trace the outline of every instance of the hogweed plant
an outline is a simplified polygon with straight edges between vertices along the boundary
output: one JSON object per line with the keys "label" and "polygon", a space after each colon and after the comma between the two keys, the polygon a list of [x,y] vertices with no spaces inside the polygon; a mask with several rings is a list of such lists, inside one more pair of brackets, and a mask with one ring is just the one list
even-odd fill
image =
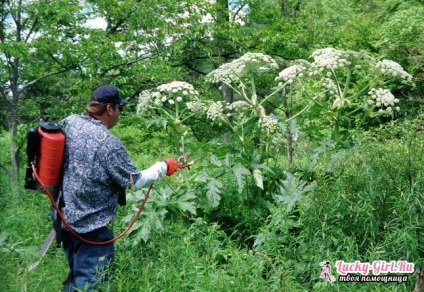
{"label": "hogweed plant", "polygon": [[[316,118],[321,125],[326,121],[330,121],[332,136],[331,144],[342,142],[341,131],[347,132],[346,126],[360,112],[374,116],[382,115],[394,117],[395,113],[401,110],[401,101],[391,93],[391,85],[413,86],[412,77],[398,63],[387,60],[377,60],[367,53],[326,48],[314,51],[311,56],[312,62],[305,60],[295,60],[292,65],[277,73],[280,66],[272,57],[259,53],[248,53],[233,61],[222,65],[206,76],[206,82],[220,86],[225,85],[233,91],[234,101],[230,103],[222,100],[208,104],[199,98],[199,94],[190,83],[175,81],[141,93],[137,109],[139,113],[151,110],[162,113],[154,118],[152,122],[168,125],[175,137],[177,151],[179,137],[183,141],[187,131],[183,123],[198,113],[205,114],[212,124],[225,124],[230,133],[232,145],[225,145],[234,152],[218,155],[211,153],[211,160],[202,178],[207,190],[208,197],[214,197],[212,206],[217,208],[223,183],[218,178],[225,174],[224,182],[232,175],[239,194],[246,193],[251,200],[266,198],[271,199],[272,189],[286,166],[281,158],[291,153],[283,153],[284,144],[288,145],[299,137],[299,129]],[[289,105],[284,95],[288,88],[292,100]],[[216,164],[216,175],[211,171]],[[289,168],[292,160],[287,159]],[[309,112],[307,119],[302,116]],[[324,114],[324,119],[317,114]],[[281,110],[287,114],[282,116]]]}
{"label": "hogweed plant", "polygon": [[[266,84],[257,82],[258,79],[266,74],[273,74],[279,67],[276,61],[269,56],[259,53],[247,53],[238,59],[223,65],[206,75],[206,81],[218,85],[225,84],[234,92],[235,102],[218,101],[211,104],[207,111],[207,116],[213,123],[226,124],[232,131],[232,135],[236,136],[240,144],[236,151],[256,157],[260,157],[256,164],[264,163],[267,167],[271,167],[267,160],[272,159],[277,167],[281,167],[281,160],[277,159],[284,143],[288,145],[300,136],[289,127],[301,128],[303,122],[302,115],[310,112],[308,119],[315,118],[320,119],[319,123],[329,119],[333,142],[342,142],[341,133],[349,134],[348,125],[352,123],[356,114],[363,113],[372,117],[382,115],[394,117],[395,113],[400,110],[400,99],[395,97],[390,90],[399,85],[413,86],[412,77],[397,62],[386,60],[379,60],[364,52],[347,51],[330,48],[315,50],[311,56],[312,62],[305,60],[297,60],[290,66],[279,72],[274,82],[270,81]],[[264,105],[272,99],[272,105],[279,107],[268,112]],[[288,88],[293,102],[287,103],[284,95]],[[290,167],[291,159],[287,150],[287,160]],[[288,107],[296,107],[297,111],[292,113]],[[285,117],[280,114],[279,108],[286,113]],[[324,120],[317,114],[325,115]],[[261,89],[256,87],[261,83]]]}
{"label": "hogweed plant", "polygon": [[230,134],[233,145],[234,153],[227,153],[220,164],[227,166],[229,172],[233,172],[238,188],[238,194],[246,194],[246,199],[252,203],[268,195],[268,185],[272,183],[275,173],[273,167],[279,167],[281,154],[281,146],[284,142],[285,124],[279,116],[267,110],[265,106],[267,101],[278,97],[278,93],[282,87],[276,88],[267,82],[265,88],[258,78],[273,76],[279,67],[276,61],[269,56],[261,53],[246,53],[238,59],[220,66],[206,76],[206,82],[220,86],[227,85],[233,92],[234,101],[230,103],[225,101],[217,101],[212,103],[207,110],[207,117],[214,124],[224,125],[230,129]]}
{"label": "hogweed plant", "polygon": [[[188,130],[184,123],[196,114],[203,112],[205,107],[199,98],[199,92],[195,90],[191,84],[181,81],[173,81],[173,82],[162,84],[151,90],[145,90],[138,96],[137,113],[148,118],[148,126],[154,125],[160,125],[168,129],[169,133],[173,138],[174,145],[176,153],[184,153],[184,140]],[[131,231],[135,234],[133,238],[132,245],[138,245],[142,239],[145,243],[149,238],[152,231],[162,229],[166,214],[171,211],[176,213],[196,215],[196,197],[190,189],[188,191],[182,179],[177,187],[170,184],[163,186],[157,185],[152,191],[152,195],[149,200],[150,203],[146,204],[146,208],[141,223],[137,222]],[[134,202],[134,209],[136,210],[140,202],[142,191],[138,191],[134,194],[128,195],[128,200]],[[128,215],[122,221],[127,224],[131,219],[133,215]],[[182,178],[185,176],[177,176]]]}
{"label": "hogweed plant", "polygon": [[[339,50],[332,48],[315,50],[312,54],[313,63],[305,60],[296,60],[293,65],[281,71],[275,80],[291,84],[298,84],[296,88],[300,88],[300,96],[308,98],[310,102],[304,109],[309,109],[314,105],[326,111],[331,117],[334,123],[333,136],[335,141],[339,141],[341,120],[347,120],[360,111],[368,112],[370,116],[384,115],[394,117],[395,112],[400,111],[400,100],[393,95],[388,87],[390,82],[395,86],[399,83],[403,85],[414,86],[411,75],[404,70],[398,63],[388,60],[377,60],[367,53],[361,52]],[[286,86],[280,83],[280,86]]]}

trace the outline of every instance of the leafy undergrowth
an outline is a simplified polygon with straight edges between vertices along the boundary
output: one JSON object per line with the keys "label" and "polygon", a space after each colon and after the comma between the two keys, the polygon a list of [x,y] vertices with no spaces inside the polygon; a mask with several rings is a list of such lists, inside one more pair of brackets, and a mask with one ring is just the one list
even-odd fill
{"label": "leafy undergrowth", "polygon": [[[156,193],[147,209],[144,219],[158,210],[162,212],[147,235],[136,230],[117,242],[114,279],[111,291],[413,291],[417,269],[423,265],[423,216],[424,172],[423,137],[416,134],[398,139],[381,141],[365,140],[350,149],[334,150],[316,164],[307,181],[298,173],[285,172],[273,189],[273,200],[267,204],[267,217],[260,217],[262,213],[248,212],[252,206],[237,205],[238,214],[217,212],[220,207],[196,213],[192,204],[181,204],[181,197],[175,205],[171,199],[162,203],[159,190],[167,187],[159,184]],[[49,216],[50,204],[45,195],[22,189],[17,196],[10,193],[6,176],[2,175],[0,179],[3,191],[0,198],[0,262],[0,279],[3,291],[61,291],[61,284],[67,274],[67,264],[63,251],[52,246],[43,259],[37,252],[51,228]],[[415,272],[409,274],[407,283],[343,283],[337,280],[335,264],[339,259],[348,262],[362,261],[370,263],[375,260],[392,261],[404,260],[415,264]],[[335,282],[331,285],[320,278],[320,263],[325,260],[330,261]],[[133,214],[130,205],[119,209],[115,233],[119,232],[125,225],[124,217]],[[242,224],[235,219],[246,210]],[[38,260],[40,264],[32,270],[27,269]],[[232,193],[221,192],[221,196],[228,198]],[[181,213],[181,206],[186,206],[186,211]]]}

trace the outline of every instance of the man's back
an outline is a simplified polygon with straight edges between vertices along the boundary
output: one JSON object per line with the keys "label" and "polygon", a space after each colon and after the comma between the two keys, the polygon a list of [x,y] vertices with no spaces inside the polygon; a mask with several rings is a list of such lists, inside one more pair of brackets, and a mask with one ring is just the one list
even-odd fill
{"label": "man's back", "polygon": [[87,115],[73,115],[65,120],[64,127],[67,136],[65,150],[62,192],[64,200],[63,212],[68,221],[77,232],[84,233],[106,226],[113,217],[116,211],[116,205],[118,194],[122,188],[128,188],[131,175],[135,181],[139,178],[139,172],[132,163],[120,140],[110,133],[106,126],[101,122]]}

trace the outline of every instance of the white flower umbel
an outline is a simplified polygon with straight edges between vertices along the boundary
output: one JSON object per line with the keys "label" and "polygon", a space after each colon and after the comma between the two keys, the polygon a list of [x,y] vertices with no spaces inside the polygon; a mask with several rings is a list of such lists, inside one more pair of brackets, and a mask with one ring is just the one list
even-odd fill
{"label": "white flower umbel", "polygon": [[[157,91],[162,95],[168,97],[168,99],[172,98],[173,100],[178,102],[182,102],[184,98],[182,97],[198,97],[199,93],[196,91],[192,85],[186,82],[180,81],[174,81],[169,83],[163,84],[157,87]],[[189,98],[185,98],[186,100]]]}
{"label": "white flower umbel", "polygon": [[402,79],[402,83],[407,84],[412,84],[412,76],[404,70],[402,66],[399,64],[393,61],[389,60],[384,60],[377,62],[375,66],[384,76],[389,78],[398,77]]}
{"label": "white flower umbel", "polygon": [[252,53],[248,52],[241,57],[231,62],[223,64],[217,69],[209,73],[206,77],[207,82],[216,83],[222,82],[228,84],[237,84],[242,83],[242,78],[247,77],[252,73],[261,73],[272,70],[278,68],[276,61],[269,56],[261,53]]}
{"label": "white flower umbel", "polygon": [[[239,96],[245,103],[238,102],[230,108],[226,108],[227,115],[235,117],[234,116],[241,112],[239,106],[251,108],[251,112],[256,114],[259,116],[263,110],[262,102],[263,103],[282,89],[278,88],[273,92],[266,96],[258,96],[254,79],[268,71],[278,69],[278,65],[274,59],[267,55],[260,53],[249,53],[251,52],[245,54],[241,57],[231,62],[222,65],[217,69],[209,73],[206,77],[206,81],[212,83],[224,83],[233,90],[234,94]],[[210,118],[215,116],[210,114]],[[212,109],[216,106],[217,105],[213,105]]]}
{"label": "white flower umbel", "polygon": [[324,92],[328,94],[330,96],[335,96],[338,92],[338,88],[337,86],[332,79],[324,77],[323,79],[322,77],[322,85]]}
{"label": "white flower umbel", "polygon": [[[212,103],[207,111],[207,117],[213,121],[218,120],[220,124],[223,122],[229,123],[230,116],[234,122],[239,121],[246,117],[246,115],[250,115],[255,107],[254,107],[249,103],[243,100],[238,100],[232,103],[221,101]],[[258,108],[259,115],[264,115],[265,111],[263,107],[259,105]]]}
{"label": "white flower umbel", "polygon": [[279,129],[278,123],[278,119],[274,116],[270,115],[271,116],[263,116],[259,118],[258,124],[261,130],[267,133],[267,134],[271,134],[276,133]]}
{"label": "white flower umbel", "polygon": [[345,51],[338,50],[333,48],[327,48],[323,49],[320,49],[313,52],[312,56],[314,61],[311,65],[311,75],[315,75],[320,73],[326,70],[334,70],[350,65],[351,61],[349,59],[349,52]]}
{"label": "white flower umbel", "polygon": [[198,100],[194,100],[186,103],[187,108],[192,112],[194,113],[197,112],[203,112],[205,109],[205,105],[202,101]]}
{"label": "white flower umbel", "polygon": [[388,89],[378,88],[379,89],[372,88],[368,93],[371,99],[367,100],[367,105],[371,107],[373,107],[377,109],[379,114],[383,114],[387,113],[389,114],[393,112],[393,109],[397,111],[399,111],[399,107],[396,105],[399,103],[399,99],[395,98],[393,94]]}
{"label": "white flower umbel", "polygon": [[159,104],[157,103],[161,102],[153,97],[153,93],[149,90],[145,90],[139,95],[138,102],[136,110],[138,114],[143,114],[151,108],[152,104]]}
{"label": "white flower umbel", "polygon": [[154,90],[146,90],[141,93],[139,97],[139,101],[137,107],[137,113],[142,113],[149,109],[159,109],[172,118],[183,120],[189,117],[194,113],[204,111],[204,106],[202,102],[199,98],[199,94],[190,83],[179,81],[174,81],[172,82],[160,85]]}
{"label": "white flower umbel", "polygon": [[[289,67],[281,71],[275,79],[276,80],[282,80],[290,84],[294,82],[297,78],[300,78],[304,76],[309,66],[307,68],[306,64],[310,65],[309,64],[306,60],[302,63],[296,64]],[[282,86],[281,82],[278,86]]]}
{"label": "white flower umbel", "polygon": [[226,113],[228,105],[228,103],[221,101],[216,102],[212,103],[207,111],[207,117],[213,121],[217,120],[221,122],[222,121],[226,121],[227,114]]}

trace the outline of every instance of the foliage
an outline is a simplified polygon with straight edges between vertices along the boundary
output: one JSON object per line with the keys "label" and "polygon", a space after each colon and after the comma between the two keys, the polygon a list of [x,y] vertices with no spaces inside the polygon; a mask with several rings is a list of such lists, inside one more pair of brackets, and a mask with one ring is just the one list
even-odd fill
{"label": "foliage", "polygon": [[[209,224],[200,218],[198,218],[188,226],[177,221],[163,231],[157,233],[148,244],[140,248],[129,249],[118,257],[118,269],[116,290],[121,291],[132,290],[142,287],[147,290],[165,290],[169,291],[184,290],[194,290],[199,291],[203,290],[234,291],[260,291],[265,288],[277,291],[289,287],[295,288],[297,285],[291,277],[280,278],[272,271],[268,271],[266,260],[248,250],[237,248],[230,237],[223,232],[218,225],[213,223]],[[143,263],[142,271],[139,270],[139,261]]]}
{"label": "foliage", "polygon": [[[358,260],[365,262],[383,258],[394,259],[403,259],[421,264],[423,251],[422,246],[422,234],[423,226],[419,219],[423,213],[421,182],[423,175],[420,167],[423,158],[422,151],[417,149],[422,142],[423,135],[405,136],[409,143],[401,143],[395,140],[381,144],[370,141],[362,141],[361,146],[354,151],[343,151],[340,156],[325,167],[326,171],[314,179],[315,189],[305,193],[303,188],[292,188],[291,196],[286,200],[274,203],[268,222],[256,237],[255,248],[262,253],[266,254],[274,261],[283,264],[290,262],[295,268],[293,272],[295,277],[307,280],[317,277],[315,264],[325,258],[333,262],[341,258],[351,262]],[[361,286],[361,289],[372,291],[379,288],[375,286]],[[404,289],[411,290],[411,283],[401,285]],[[343,283],[335,284],[341,288]]]}
{"label": "foliage", "polygon": [[[314,111],[308,122],[315,123],[322,123],[320,111],[331,116],[332,136],[337,146],[341,141],[340,134],[344,125],[344,141],[349,133],[350,115],[359,111],[370,112],[376,108],[379,114],[392,115],[395,110],[399,111],[399,99],[395,98],[388,89],[373,88],[394,80],[406,85],[412,85],[412,77],[398,63],[388,60],[379,61],[364,53],[327,48],[314,51],[312,55],[314,62],[299,60],[293,65],[281,71],[275,79],[282,82],[277,85],[273,79],[267,77],[278,69],[278,63],[268,55],[257,53],[247,53],[237,59],[222,65],[208,74],[205,81],[215,84],[224,84],[234,91],[233,103],[218,101],[208,104],[198,98],[199,94],[190,83],[176,81],[158,86],[155,90],[146,90],[139,96],[138,112],[150,118],[150,123],[167,127],[174,140],[175,150],[185,154],[185,142],[193,137],[187,137],[188,128],[184,123],[193,118],[195,114],[204,113],[211,122],[227,128],[228,142],[219,139],[209,140],[215,145],[210,152],[204,146],[197,149],[202,153],[208,152],[210,159],[203,158],[197,162],[202,166],[196,174],[196,179],[191,177],[180,181],[188,193],[192,192],[198,195],[192,199],[199,199],[198,207],[211,215],[219,206],[223,209],[218,214],[226,213],[231,215],[222,216],[223,223],[237,219],[247,223],[251,227],[242,226],[247,237],[254,234],[258,224],[248,218],[267,215],[266,206],[277,199],[271,195],[278,187],[277,178],[284,174],[283,169],[284,165],[280,161],[286,153],[280,151],[281,143],[289,143],[286,137],[297,140],[299,128],[295,131],[294,118]],[[300,89],[293,104],[308,104],[296,114],[292,114],[289,105],[276,97],[279,92],[284,90],[288,86]],[[278,111],[270,112],[265,109],[264,104],[271,99],[275,106],[285,112],[286,116],[281,116]],[[222,196],[223,187],[234,189],[230,192],[237,195]],[[369,99],[364,95],[364,91],[369,91]],[[234,209],[234,202],[242,204]],[[313,163],[317,163],[317,155]],[[144,230],[141,237],[145,238]],[[304,119],[300,119],[305,125]]]}
{"label": "foliage", "polygon": [[[375,41],[375,47],[379,49],[384,57],[399,60],[412,73],[417,77],[417,85],[419,90],[422,90],[423,70],[423,60],[422,44],[424,36],[422,25],[424,18],[424,7],[418,4],[414,1],[404,1],[398,3],[397,8],[392,8],[389,14],[379,16],[387,20],[380,26],[377,32],[380,36]],[[387,3],[382,4],[385,9],[389,9],[391,0]]]}
{"label": "foliage", "polygon": [[[125,291],[141,287],[148,287],[153,290],[194,289],[202,290],[214,287],[228,291],[237,291],[248,282],[252,285],[242,290],[256,291],[266,287],[277,291],[286,288],[292,291],[314,290],[321,291],[328,289],[319,277],[321,269],[319,263],[325,258],[333,263],[337,260],[369,262],[376,259],[404,259],[418,266],[422,265],[422,223],[418,220],[423,217],[422,195],[423,175],[421,166],[423,162],[422,144],[424,139],[421,133],[412,133],[407,129],[403,129],[400,139],[385,139],[384,143],[370,139],[359,141],[356,148],[341,151],[318,161],[315,174],[312,182],[307,183],[298,175],[287,173],[279,181],[273,193],[274,198],[268,219],[262,221],[253,248],[243,247],[240,241],[242,223],[230,231],[225,224],[219,225],[184,208],[185,187],[171,192],[168,185],[158,185],[136,230],[117,242],[117,256],[114,286],[116,291]],[[66,263],[62,250],[52,248],[33,271],[27,271],[28,266],[40,259],[37,251],[50,227],[48,199],[40,194],[26,192],[17,198],[9,192],[2,195],[2,254],[5,291],[14,291],[23,287],[36,291],[49,288],[56,291],[66,274]],[[412,276],[406,284],[392,284],[336,283],[334,289],[360,289],[364,291],[390,291],[394,288],[411,290],[414,281]],[[133,214],[128,207],[119,210],[116,231],[125,227],[125,216]],[[232,209],[223,204],[221,216],[226,212],[235,212],[234,206],[240,208],[241,203],[234,203]],[[235,181],[232,188],[225,188],[225,194],[236,194],[238,186]],[[139,234],[149,236],[146,243],[141,236],[136,240]],[[137,233],[141,229],[149,229],[149,233]],[[260,217],[247,217],[243,219],[252,221]],[[198,169],[189,174],[194,177],[199,173]],[[2,185],[6,185],[5,176],[1,176]],[[143,192],[136,194],[138,203]],[[202,183],[198,182],[197,186],[200,191]]]}

